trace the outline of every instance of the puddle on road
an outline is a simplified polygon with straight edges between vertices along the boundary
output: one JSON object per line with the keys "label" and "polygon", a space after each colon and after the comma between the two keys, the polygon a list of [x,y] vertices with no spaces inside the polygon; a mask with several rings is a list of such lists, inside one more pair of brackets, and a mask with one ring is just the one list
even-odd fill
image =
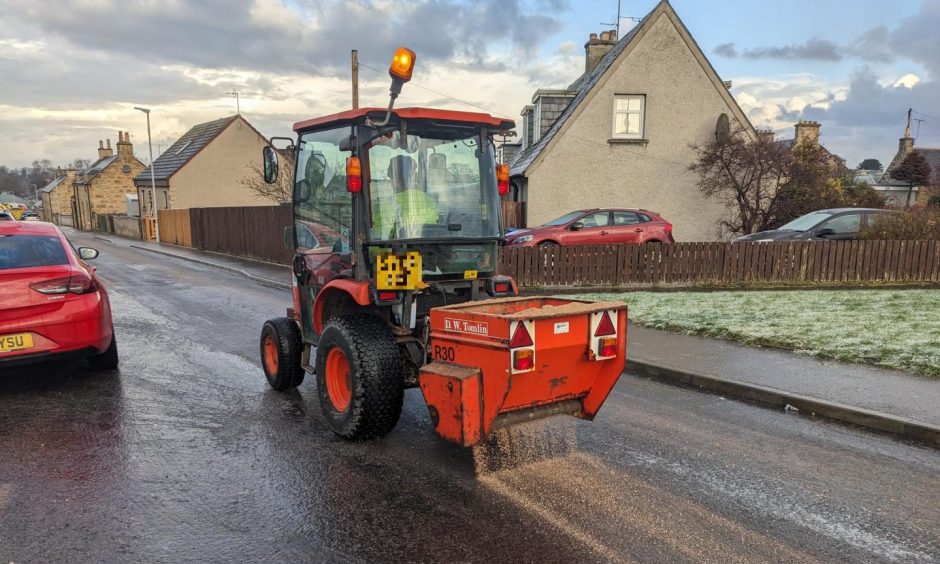
{"label": "puddle on road", "polygon": [[[237,382],[247,382],[249,378],[257,383],[263,382],[259,365],[240,356],[213,349],[184,335],[185,331],[175,321],[149,308],[122,291],[111,290],[109,294],[115,323],[115,330],[123,351],[129,351],[121,356],[121,372],[135,372],[156,380],[165,380],[169,377],[186,376],[197,376],[201,374],[212,373],[226,377],[222,380],[227,386]],[[235,375],[249,375],[246,380]]]}

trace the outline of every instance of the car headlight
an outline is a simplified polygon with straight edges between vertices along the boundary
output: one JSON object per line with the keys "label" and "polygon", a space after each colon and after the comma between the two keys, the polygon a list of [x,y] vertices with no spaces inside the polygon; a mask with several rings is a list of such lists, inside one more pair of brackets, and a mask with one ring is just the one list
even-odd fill
{"label": "car headlight", "polygon": [[533,240],[534,236],[532,235],[527,235],[518,238],[513,241],[512,244],[520,244],[528,242],[532,240]]}

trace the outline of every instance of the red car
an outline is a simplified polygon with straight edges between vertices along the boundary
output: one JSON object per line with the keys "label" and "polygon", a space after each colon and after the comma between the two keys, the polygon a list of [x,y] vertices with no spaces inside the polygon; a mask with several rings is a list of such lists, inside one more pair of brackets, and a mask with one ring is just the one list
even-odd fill
{"label": "red car", "polygon": [[621,243],[641,244],[646,243],[675,243],[672,233],[672,224],[657,214],[644,209],[590,209],[571,212],[538,227],[514,231],[506,236],[507,245],[520,246],[553,245],[587,245]]}
{"label": "red car", "polygon": [[84,262],[97,257],[98,252],[90,248],[80,248],[76,252],[61,231],[53,224],[42,222],[0,222],[0,367],[50,360],[86,357],[92,369],[116,369],[118,364],[118,353],[108,296],[93,268]]}

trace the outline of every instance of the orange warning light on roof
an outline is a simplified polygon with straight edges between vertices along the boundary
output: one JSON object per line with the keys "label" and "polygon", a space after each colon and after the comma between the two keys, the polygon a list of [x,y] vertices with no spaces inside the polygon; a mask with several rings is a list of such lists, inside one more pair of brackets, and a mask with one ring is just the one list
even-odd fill
{"label": "orange warning light on roof", "polygon": [[396,51],[389,69],[389,73],[392,77],[400,80],[404,82],[411,81],[413,71],[416,57],[415,52],[407,48],[399,47]]}

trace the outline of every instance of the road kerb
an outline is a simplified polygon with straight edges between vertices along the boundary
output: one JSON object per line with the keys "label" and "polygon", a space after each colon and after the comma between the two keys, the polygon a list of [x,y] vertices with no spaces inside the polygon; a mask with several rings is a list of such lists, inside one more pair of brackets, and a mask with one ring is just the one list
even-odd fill
{"label": "road kerb", "polygon": [[132,248],[183,260],[226,271],[272,287],[284,289],[290,289],[291,285],[289,283],[273,280],[269,278],[258,276],[238,268],[206,260],[199,259],[174,253],[137,245],[129,245]]}
{"label": "road kerb", "polygon": [[800,410],[800,414],[813,414],[833,420],[848,423],[926,443],[935,447],[940,447],[940,426],[871,410],[785,391],[755,384],[729,380],[721,377],[699,374],[672,368],[641,360],[627,359],[626,371],[665,383],[698,388],[723,395],[783,409],[790,405]]}

